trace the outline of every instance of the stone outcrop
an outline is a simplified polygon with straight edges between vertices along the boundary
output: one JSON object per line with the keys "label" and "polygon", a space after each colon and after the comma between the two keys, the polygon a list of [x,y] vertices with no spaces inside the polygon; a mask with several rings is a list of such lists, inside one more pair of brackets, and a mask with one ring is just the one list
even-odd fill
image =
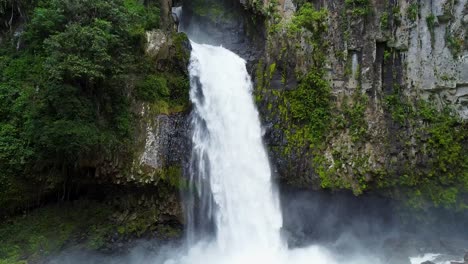
{"label": "stone outcrop", "polygon": [[[430,108],[439,109],[450,108],[462,119],[467,119],[466,86],[468,55],[466,40],[468,6],[467,1],[417,1],[403,0],[388,2],[376,1],[293,1],[243,0],[243,4],[251,11],[266,17],[267,23],[266,45],[254,76],[256,83],[255,95],[264,122],[266,143],[269,147],[271,159],[279,178],[294,185],[311,188],[347,188],[358,194],[367,190],[390,186],[403,180],[399,176],[416,172],[422,177],[436,173],[428,171],[439,167],[437,150],[434,146],[428,151],[428,144],[433,143],[431,125],[421,117],[410,119],[420,114],[417,105],[425,101]],[[324,137],[325,144],[319,147],[307,141],[307,130],[303,129],[303,123],[294,121],[291,112],[291,101],[285,96],[290,91],[296,90],[301,79],[312,70],[319,70],[330,85],[332,118],[334,123]],[[318,22],[311,22],[310,29],[294,29],[300,23],[309,23],[296,17],[300,15],[298,9],[307,2],[311,2],[315,10],[327,10],[324,22],[326,29],[317,30]],[[466,150],[466,133],[461,132],[461,137],[456,146]],[[451,130],[455,133],[466,129],[466,120],[461,122]]]}
{"label": "stone outcrop", "polygon": [[[110,185],[115,190],[109,193],[109,199],[115,199],[116,193],[120,193],[124,196],[120,213],[128,217],[121,221],[130,222],[138,218],[142,221],[147,221],[148,226],[155,227],[159,226],[174,225],[179,229],[183,221],[182,202],[180,201],[179,186],[185,181],[183,175],[191,153],[190,122],[190,104],[184,101],[172,109],[169,102],[153,102],[133,101],[131,110],[136,118],[135,131],[131,150],[117,151],[110,156],[102,158],[94,165],[96,169],[94,173],[95,179],[104,186]],[[157,73],[168,78],[177,78],[188,82],[188,68],[191,46],[185,34],[173,32],[173,26],[168,30],[157,29],[146,32],[145,57]],[[128,89],[135,89],[136,81],[127,83]],[[184,98],[175,98],[179,100],[188,100],[188,91],[184,91]]]}
{"label": "stone outcrop", "polygon": [[246,60],[249,69],[251,70],[262,54],[264,46],[264,40],[265,30],[262,18],[254,16],[249,12],[244,9],[242,5],[238,2],[230,0],[201,0],[193,1],[183,1],[182,17],[180,23],[180,30],[187,33],[191,37],[192,41],[214,45],[220,45],[234,52]]}
{"label": "stone outcrop", "polygon": [[[131,157],[116,155],[103,161],[96,169],[96,177],[118,184],[157,185],[161,181],[172,181],[177,192],[177,185],[183,174],[183,168],[190,156],[191,145],[189,119],[189,109],[183,109],[172,112],[162,109],[158,102],[154,104],[143,102],[134,102],[133,111],[138,118],[132,153]],[[181,76],[187,76],[187,71],[190,46],[185,36],[157,29],[146,33],[147,38],[146,53],[154,63],[154,67],[163,72],[170,70],[172,74],[177,74]]]}
{"label": "stone outcrop", "polygon": [[463,262],[451,262],[451,264],[467,264],[468,262],[468,251],[464,256]]}

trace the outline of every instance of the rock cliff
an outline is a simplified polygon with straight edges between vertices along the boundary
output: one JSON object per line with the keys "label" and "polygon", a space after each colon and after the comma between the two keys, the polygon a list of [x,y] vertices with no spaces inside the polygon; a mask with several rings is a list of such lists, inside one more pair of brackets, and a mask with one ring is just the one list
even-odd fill
{"label": "rock cliff", "polygon": [[250,11],[266,19],[266,45],[253,74],[256,81],[256,98],[264,121],[266,141],[279,178],[293,185],[310,188],[351,189],[356,194],[374,190],[407,200],[415,207],[425,207],[427,199],[439,206],[466,206],[467,176],[468,170],[465,165],[467,158],[467,100],[466,88],[468,67],[467,32],[467,19],[468,7],[466,1],[378,1],[358,0],[336,1],[252,1],[241,1]]}

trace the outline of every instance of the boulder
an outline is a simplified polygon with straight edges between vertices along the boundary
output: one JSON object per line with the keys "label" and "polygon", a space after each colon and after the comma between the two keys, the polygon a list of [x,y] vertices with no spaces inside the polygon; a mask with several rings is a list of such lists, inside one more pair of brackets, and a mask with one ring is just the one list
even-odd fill
{"label": "boulder", "polygon": [[161,30],[159,29],[158,29],[146,32],[147,43],[146,48],[146,53],[151,56],[157,56],[162,47],[165,45],[168,40],[168,38],[165,33]]}
{"label": "boulder", "polygon": [[464,256],[463,262],[451,262],[451,264],[468,264],[468,252],[466,252]]}

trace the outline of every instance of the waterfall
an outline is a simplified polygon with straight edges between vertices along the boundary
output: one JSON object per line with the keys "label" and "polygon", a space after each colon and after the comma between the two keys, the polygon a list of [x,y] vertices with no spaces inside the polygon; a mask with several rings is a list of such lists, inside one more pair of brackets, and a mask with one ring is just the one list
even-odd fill
{"label": "waterfall", "polygon": [[[191,80],[191,88],[190,97],[194,106],[192,117],[193,133],[193,146],[190,173],[189,195],[186,205],[188,228],[188,253],[165,263],[218,263],[240,264],[247,263],[268,263],[272,264],[295,263],[334,263],[325,250],[318,247],[289,251],[281,238],[282,217],[277,194],[272,182],[270,167],[267,154],[263,145],[260,121],[252,96],[252,84],[243,59],[225,48],[192,42],[192,53],[189,69]],[[209,230],[210,225],[214,226],[212,239],[206,240],[206,233],[197,236],[198,230]]]}
{"label": "waterfall", "polygon": [[[194,106],[193,131],[193,161],[197,163],[192,167],[191,180],[200,198],[211,197],[207,217],[214,218],[216,239],[222,249],[229,249],[255,246],[272,250],[280,247],[280,231],[282,220],[277,197],[271,183],[270,168],[266,152],[262,144],[260,120],[251,95],[252,88],[251,81],[245,66],[245,61],[235,54],[224,48],[192,43],[193,51],[189,70],[191,77],[191,99]],[[211,193],[202,193],[204,190]]]}

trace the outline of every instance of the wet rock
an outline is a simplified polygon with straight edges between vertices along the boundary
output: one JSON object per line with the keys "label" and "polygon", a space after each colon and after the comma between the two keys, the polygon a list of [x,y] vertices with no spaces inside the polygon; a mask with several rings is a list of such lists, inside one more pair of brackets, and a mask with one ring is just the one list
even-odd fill
{"label": "wet rock", "polygon": [[204,43],[218,46],[220,45],[232,51],[247,61],[247,69],[252,74],[254,70],[254,66],[263,53],[264,45],[265,41],[263,19],[246,10],[240,3],[234,1],[220,0],[208,0],[200,2],[185,0],[183,6],[183,14],[180,20],[180,30],[187,33],[191,40],[200,43]]}
{"label": "wet rock", "polygon": [[154,122],[147,124],[145,145],[144,150],[140,158],[140,164],[150,166],[156,169],[160,169],[171,164],[180,164],[187,159],[191,143],[189,136],[190,126],[187,114],[174,114],[172,115],[159,115],[155,117]]}

